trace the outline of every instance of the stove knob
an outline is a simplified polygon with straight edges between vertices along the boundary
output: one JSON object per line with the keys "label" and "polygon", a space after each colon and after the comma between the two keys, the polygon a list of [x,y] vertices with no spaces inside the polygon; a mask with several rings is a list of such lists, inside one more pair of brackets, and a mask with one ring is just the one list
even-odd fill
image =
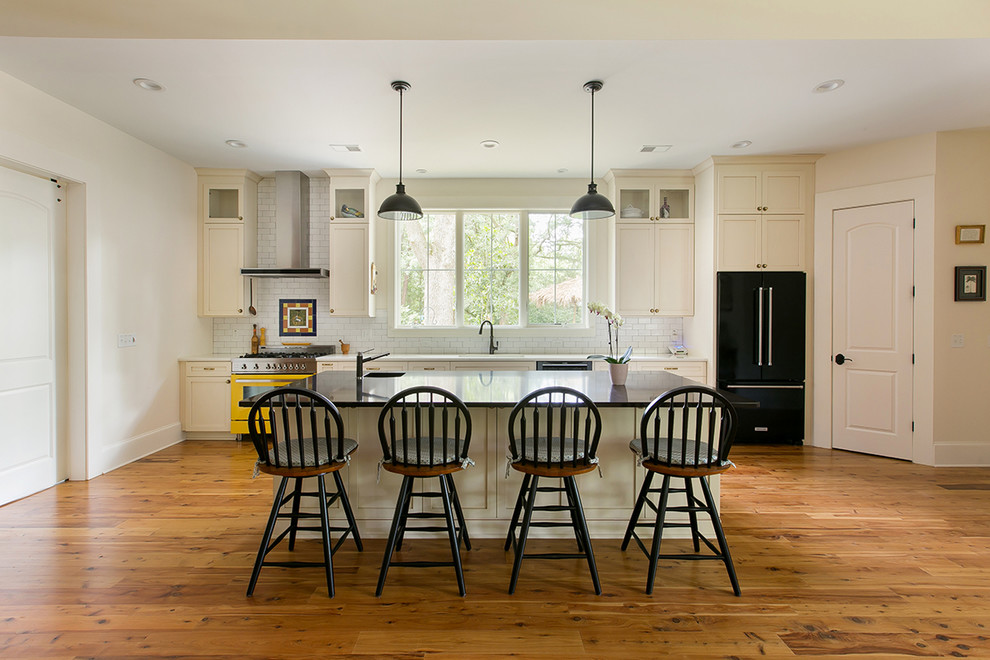
{"label": "stove knob", "polygon": [[260,369],[260,366],[257,362],[254,366],[255,371]]}

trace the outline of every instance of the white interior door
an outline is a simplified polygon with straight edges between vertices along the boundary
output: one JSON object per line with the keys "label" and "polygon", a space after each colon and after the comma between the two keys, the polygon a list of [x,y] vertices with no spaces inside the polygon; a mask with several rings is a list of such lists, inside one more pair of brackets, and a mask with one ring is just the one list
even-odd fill
{"label": "white interior door", "polygon": [[913,201],[835,210],[833,217],[832,446],[836,448],[912,460],[913,257]]}
{"label": "white interior door", "polygon": [[3,315],[0,324],[0,414],[4,427],[0,437],[0,454],[5,458],[0,470],[0,505],[52,486],[66,477],[65,460],[59,461],[59,454],[64,453],[62,414],[65,403],[58,386],[65,363],[65,218],[63,205],[56,201],[58,188],[50,181],[0,167],[0,282],[0,309]]}

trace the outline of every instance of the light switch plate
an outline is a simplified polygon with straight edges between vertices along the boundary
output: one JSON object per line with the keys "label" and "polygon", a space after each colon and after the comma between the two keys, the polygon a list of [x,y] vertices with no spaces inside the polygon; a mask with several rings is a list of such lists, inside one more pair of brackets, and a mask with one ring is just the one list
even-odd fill
{"label": "light switch plate", "polygon": [[965,335],[960,333],[961,334],[953,334],[951,338],[951,347],[956,348],[960,348],[965,346]]}
{"label": "light switch plate", "polygon": [[130,347],[136,345],[136,335],[132,334],[118,334],[118,340],[117,344],[118,348]]}

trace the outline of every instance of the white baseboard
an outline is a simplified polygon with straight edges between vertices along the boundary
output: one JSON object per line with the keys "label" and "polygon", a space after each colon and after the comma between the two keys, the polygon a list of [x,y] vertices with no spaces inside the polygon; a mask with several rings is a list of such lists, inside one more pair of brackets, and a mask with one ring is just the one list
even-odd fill
{"label": "white baseboard", "polygon": [[126,439],[119,443],[105,448],[102,462],[103,468],[101,472],[108,472],[183,441],[183,436],[180,425],[177,421],[176,423],[155,429],[143,434]]}
{"label": "white baseboard", "polygon": [[990,466],[990,444],[956,443],[958,444],[935,444],[934,449],[935,460],[934,465],[940,467],[983,467]]}

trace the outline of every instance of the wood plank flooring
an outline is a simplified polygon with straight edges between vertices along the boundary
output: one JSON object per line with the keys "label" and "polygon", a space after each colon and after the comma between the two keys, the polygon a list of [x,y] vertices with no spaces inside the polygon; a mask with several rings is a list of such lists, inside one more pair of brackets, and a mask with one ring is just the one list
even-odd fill
{"label": "wood plank flooring", "polygon": [[[935,469],[892,460],[813,448],[741,446],[732,451],[737,467],[722,479],[722,516],[744,595],[735,598],[718,562],[662,562],[654,595],[644,595],[646,559],[636,548],[620,553],[617,539],[594,539],[604,593],[596,598],[584,562],[526,560],[515,596],[506,595],[512,557],[501,550],[501,539],[476,539],[476,549],[464,555],[468,596],[459,598],[451,568],[393,568],[381,599],[373,597],[384,541],[367,540],[362,554],[349,541],[335,557],[337,598],[328,599],[321,569],[264,569],[253,599],[243,595],[271,499],[270,477],[252,478],[253,453],[248,444],[188,441],[89,482],[70,482],[0,508],[0,534],[5,559],[0,566],[0,658],[134,657],[143,656],[234,658],[326,657],[399,658],[638,658],[918,656],[990,657],[990,468]],[[441,559],[449,554],[445,541],[411,537],[406,549]],[[296,555],[319,558],[319,541],[299,540]],[[544,540],[536,546],[572,551],[573,542]]]}

